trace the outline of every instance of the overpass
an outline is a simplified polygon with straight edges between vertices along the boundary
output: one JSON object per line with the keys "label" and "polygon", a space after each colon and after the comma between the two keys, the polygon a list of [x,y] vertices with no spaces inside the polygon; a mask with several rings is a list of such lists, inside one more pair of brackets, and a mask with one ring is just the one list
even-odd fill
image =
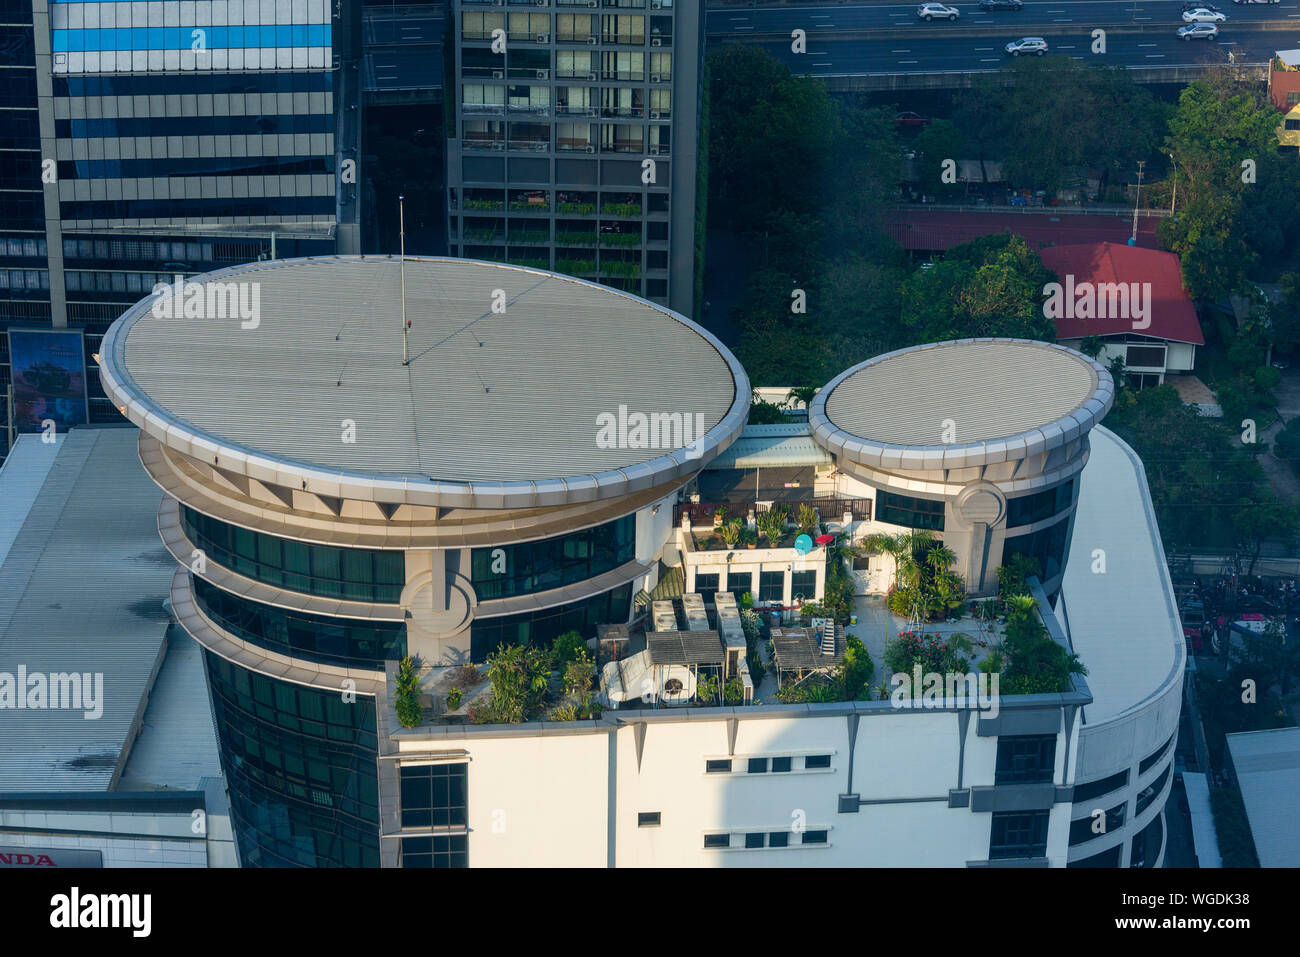
{"label": "overpass", "polygon": [[[926,22],[916,18],[916,3],[874,2],[848,4],[716,5],[707,12],[708,43],[713,47],[729,42],[751,43],[767,49],[795,73],[824,79],[833,92],[951,88],[971,85],[977,75],[997,72],[1010,58],[1002,51],[1005,43],[1023,36],[1046,37],[1050,53],[1067,55],[1078,61],[1125,67],[1146,83],[1187,83],[1212,68],[1233,63],[1252,79],[1265,79],[1270,56],[1277,50],[1300,47],[1300,0],[1281,0],[1277,4],[1220,4],[1229,18],[1216,40],[1181,40],[1175,33],[1182,24],[1180,0],[1027,0],[1022,11],[979,11],[977,3],[958,1],[959,20]],[[792,52],[792,31],[805,30],[806,53]],[[1105,30],[1105,50],[1094,52],[1094,30]]]}

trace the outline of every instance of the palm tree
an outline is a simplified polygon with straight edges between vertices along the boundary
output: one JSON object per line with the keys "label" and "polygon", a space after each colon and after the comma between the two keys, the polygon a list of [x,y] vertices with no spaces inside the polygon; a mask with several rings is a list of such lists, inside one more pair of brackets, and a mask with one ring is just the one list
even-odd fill
{"label": "palm tree", "polygon": [[786,404],[790,407],[794,407],[796,403],[802,403],[805,408],[809,408],[813,399],[819,388],[814,386],[803,386],[791,388],[786,397]]}

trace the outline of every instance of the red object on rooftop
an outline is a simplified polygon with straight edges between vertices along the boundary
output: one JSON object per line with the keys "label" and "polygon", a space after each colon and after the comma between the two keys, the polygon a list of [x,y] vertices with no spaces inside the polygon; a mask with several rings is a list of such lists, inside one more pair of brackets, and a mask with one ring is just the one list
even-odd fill
{"label": "red object on rooftop", "polygon": [[1103,318],[1080,318],[1068,316],[1056,320],[1058,339],[1067,339],[1133,333],[1172,341],[1203,345],[1204,341],[1194,305],[1183,289],[1180,259],[1174,253],[1110,242],[1090,244],[1048,247],[1039,251],[1045,265],[1057,273],[1063,285],[1071,275],[1075,289],[1081,284],[1150,283],[1150,326],[1137,329],[1132,318],[1120,315]]}
{"label": "red object on rooftop", "polygon": [[822,546],[826,545],[834,541],[835,536],[831,534],[825,534],[817,537],[815,540],[815,544]]}

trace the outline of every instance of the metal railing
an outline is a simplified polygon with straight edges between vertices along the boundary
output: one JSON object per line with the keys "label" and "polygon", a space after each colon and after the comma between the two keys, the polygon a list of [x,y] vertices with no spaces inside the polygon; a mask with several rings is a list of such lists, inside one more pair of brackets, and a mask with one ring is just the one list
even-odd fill
{"label": "metal railing", "polygon": [[[806,505],[817,509],[822,522],[838,522],[846,512],[851,513],[855,521],[871,521],[873,500],[868,498],[816,498],[774,503],[786,507],[789,520],[794,521],[800,508]],[[674,507],[674,525],[680,526],[683,515],[690,515],[692,526],[712,526],[716,511],[725,506],[727,518],[744,518],[752,508],[758,515],[768,511],[772,503],[732,501],[724,502],[677,503]]]}

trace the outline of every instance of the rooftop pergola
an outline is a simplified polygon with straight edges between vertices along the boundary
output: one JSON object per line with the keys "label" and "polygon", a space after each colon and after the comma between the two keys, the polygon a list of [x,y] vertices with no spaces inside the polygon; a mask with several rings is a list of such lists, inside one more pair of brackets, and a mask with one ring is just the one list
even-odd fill
{"label": "rooftop pergola", "polygon": [[811,628],[793,628],[789,629],[773,628],[771,634],[774,661],[778,675],[778,679],[782,684],[786,677],[792,677],[798,682],[814,674],[827,674],[844,661],[846,641],[837,628],[833,654],[823,654],[820,638]]}

